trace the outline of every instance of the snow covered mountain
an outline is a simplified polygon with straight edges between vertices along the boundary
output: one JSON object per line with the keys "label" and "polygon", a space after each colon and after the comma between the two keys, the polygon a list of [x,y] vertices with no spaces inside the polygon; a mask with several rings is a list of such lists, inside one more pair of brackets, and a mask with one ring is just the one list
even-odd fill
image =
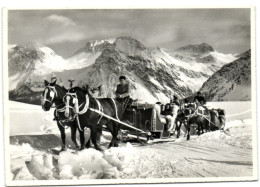
{"label": "snow covered mountain", "polygon": [[251,50],[249,50],[239,56],[240,58],[224,66],[218,71],[211,76],[203,85],[200,91],[206,93],[208,100],[219,101],[246,101],[251,100]]}
{"label": "snow covered mountain", "polygon": [[50,79],[51,74],[55,74],[58,78],[58,83],[68,87],[69,85],[67,81],[70,77],[76,80],[74,85],[88,84],[93,87],[102,85],[102,97],[114,97],[114,92],[120,75],[126,75],[132,90],[132,97],[147,102],[154,102],[159,100],[164,103],[169,101],[170,97],[175,93],[181,97],[188,96],[198,90],[207,79],[224,65],[236,59],[237,57],[216,52],[212,47],[207,44],[193,45],[185,46],[177,50],[171,55],[164,49],[158,47],[152,48],[146,46],[136,39],[126,36],[122,36],[115,39],[98,41],[87,41],[85,46],[77,51],[73,56],[66,60],[55,54],[51,49],[47,48],[28,49],[24,47],[10,47],[9,60],[9,82],[10,90],[14,90],[17,94],[22,85],[27,85],[33,92],[42,90],[43,85],[42,83],[44,79]]}
{"label": "snow covered mountain", "polygon": [[112,47],[115,40],[116,39],[112,39],[108,40],[103,40],[99,41],[97,40],[89,42],[87,42],[85,46],[77,51],[77,52],[68,59],[70,66],[69,70],[70,69],[79,69],[87,67],[95,63],[95,60],[100,56],[104,49]]}
{"label": "snow covered mountain", "polygon": [[200,43],[202,44],[194,45],[189,45],[182,47],[178,49],[173,53],[174,57],[180,60],[185,62],[197,70],[203,72],[209,77],[215,72],[221,68],[222,66],[235,60],[238,58],[232,54],[225,54],[215,51],[212,46],[209,45],[205,43]]}
{"label": "snow covered mountain", "polygon": [[8,57],[8,62],[9,84],[9,90],[19,89],[21,86],[30,81],[31,77],[35,75],[40,76],[50,75],[49,74],[54,71],[62,71],[66,68],[67,62],[61,57],[55,54],[53,50],[47,47],[38,47],[32,48],[23,46],[13,45],[9,46]]}

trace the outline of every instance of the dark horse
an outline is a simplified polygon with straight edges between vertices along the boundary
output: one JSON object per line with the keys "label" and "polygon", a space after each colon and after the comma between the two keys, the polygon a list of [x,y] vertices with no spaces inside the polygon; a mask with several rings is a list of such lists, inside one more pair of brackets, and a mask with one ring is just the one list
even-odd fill
{"label": "dark horse", "polygon": [[210,115],[208,110],[206,110],[207,114],[202,114],[198,112],[198,109],[196,109],[189,117],[187,121],[187,140],[190,140],[190,132],[192,125],[197,126],[197,131],[198,135],[203,134],[205,129],[205,131],[210,131]]}
{"label": "dark horse", "polygon": [[191,139],[190,138],[190,129],[192,124],[196,124],[198,128],[198,135],[200,135],[200,133],[204,133],[203,129],[204,130],[209,131],[221,130],[224,129],[225,123],[225,118],[224,111],[221,109],[215,110],[217,109],[210,109],[212,110],[208,110],[208,114],[202,114],[196,113],[191,117],[188,119],[187,130],[188,131],[187,140]]}
{"label": "dark horse", "polygon": [[[177,115],[175,122],[176,126],[177,136],[178,139],[180,137],[180,133],[182,125],[184,125],[184,126],[187,131],[187,123],[189,116],[195,111],[191,109],[193,108],[183,108],[185,109],[181,109]],[[186,131],[185,135],[187,133]]]}
{"label": "dark horse", "polygon": [[[66,109],[65,116],[68,118],[74,117],[76,119],[78,127],[82,130],[86,127],[90,128],[91,132],[91,138],[92,142],[97,150],[102,150],[99,144],[102,131],[102,125],[106,125],[108,130],[112,133],[112,139],[108,147],[117,147],[119,139],[117,137],[119,129],[119,124],[116,122],[102,115],[102,113],[116,119],[121,119],[123,112],[123,105],[116,100],[109,98],[99,98],[95,99],[95,98],[91,96],[88,89],[83,89],[79,87],[71,88],[65,97]],[[85,140],[81,139],[81,144]]]}
{"label": "dark horse", "polygon": [[[67,93],[67,89],[56,84],[56,81],[49,83],[49,82],[45,80],[45,88],[42,93],[42,100],[41,104],[44,111],[49,111],[54,103],[55,105],[54,118],[57,122],[57,125],[59,129],[61,135],[62,145],[61,151],[63,151],[67,149],[66,143],[65,139],[66,139],[65,131],[65,127],[68,126],[71,128],[71,138],[74,143],[76,148],[80,148],[76,140],[76,135],[77,125],[75,121],[71,121],[66,118],[64,114],[65,110],[65,103],[63,102],[63,98],[66,94]],[[80,133],[80,134],[81,139],[83,135],[84,138],[84,133]],[[81,145],[81,149],[83,147],[84,149],[84,145]]]}
{"label": "dark horse", "polygon": [[213,109],[211,110],[210,111],[210,120],[212,125],[210,126],[210,130],[214,131],[215,130],[223,130],[225,126],[225,122],[226,120],[224,112],[224,110],[220,109],[216,110],[218,109]]}

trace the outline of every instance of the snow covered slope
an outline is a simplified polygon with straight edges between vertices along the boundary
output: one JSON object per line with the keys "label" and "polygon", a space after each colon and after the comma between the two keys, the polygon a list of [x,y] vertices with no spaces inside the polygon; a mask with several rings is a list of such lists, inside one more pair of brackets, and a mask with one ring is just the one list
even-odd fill
{"label": "snow covered slope", "polygon": [[205,82],[200,90],[201,91],[207,94],[208,99],[214,101],[244,101],[251,100],[251,50],[250,50],[240,55],[240,58],[224,66],[218,71],[215,73]]}

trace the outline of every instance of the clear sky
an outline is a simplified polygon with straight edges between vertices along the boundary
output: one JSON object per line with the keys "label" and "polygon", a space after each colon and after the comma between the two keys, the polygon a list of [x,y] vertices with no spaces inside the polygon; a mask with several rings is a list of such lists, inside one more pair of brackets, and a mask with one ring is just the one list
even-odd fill
{"label": "clear sky", "polygon": [[88,41],[92,40],[107,39],[115,38],[122,35],[132,36],[149,47],[160,47],[165,48],[171,52],[180,47],[190,44],[198,44],[204,42],[212,46],[215,50],[225,53],[239,53],[250,49],[250,9],[127,9],[123,10],[117,9],[84,9],[70,10],[61,9],[57,10],[9,10],[8,17],[8,44],[18,44],[22,45],[33,44],[47,46],[51,48],[58,54],[66,58],[72,55]]}

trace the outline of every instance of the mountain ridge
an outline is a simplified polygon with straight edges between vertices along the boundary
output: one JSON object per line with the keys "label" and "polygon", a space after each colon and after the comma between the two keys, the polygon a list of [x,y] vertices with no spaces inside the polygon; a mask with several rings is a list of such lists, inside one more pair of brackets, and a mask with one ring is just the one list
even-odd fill
{"label": "mountain ridge", "polygon": [[[116,40],[89,41],[71,57],[59,64],[62,67],[51,70],[46,74],[40,74],[40,69],[35,69],[30,73],[22,76],[27,77],[22,81],[20,81],[20,85],[26,84],[35,92],[43,88],[42,79],[48,79],[54,74],[58,79],[58,83],[68,87],[68,83],[66,80],[72,77],[76,80],[74,85],[87,84],[93,87],[103,85],[103,97],[114,97],[114,92],[118,81],[118,77],[123,74],[127,76],[132,92],[133,97],[148,102],[155,102],[159,100],[163,102],[168,102],[171,97],[175,94],[182,98],[193,93],[198,90],[207,79],[215,72],[230,61],[236,57],[223,54],[211,50],[211,46],[205,44],[201,45],[206,49],[200,54],[197,53],[197,57],[189,59],[189,61],[179,59],[172,56],[163,49],[159,47],[147,47],[141,42],[131,37],[126,36],[116,37]],[[46,60],[53,60],[59,57],[55,54],[43,55],[51,58],[49,59],[44,58],[43,65]],[[45,49],[46,54],[51,53],[51,48],[49,51]],[[185,57],[190,58],[190,53]],[[204,51],[208,51],[206,56]],[[36,59],[37,63],[40,60]],[[53,61],[54,65],[57,63]]]}
{"label": "mountain ridge", "polygon": [[200,91],[206,93],[209,100],[217,101],[221,101],[226,100],[224,101],[240,100],[244,101],[251,100],[251,49],[239,55],[241,57],[230,63],[225,65],[219,70],[212,75],[201,87]]}

